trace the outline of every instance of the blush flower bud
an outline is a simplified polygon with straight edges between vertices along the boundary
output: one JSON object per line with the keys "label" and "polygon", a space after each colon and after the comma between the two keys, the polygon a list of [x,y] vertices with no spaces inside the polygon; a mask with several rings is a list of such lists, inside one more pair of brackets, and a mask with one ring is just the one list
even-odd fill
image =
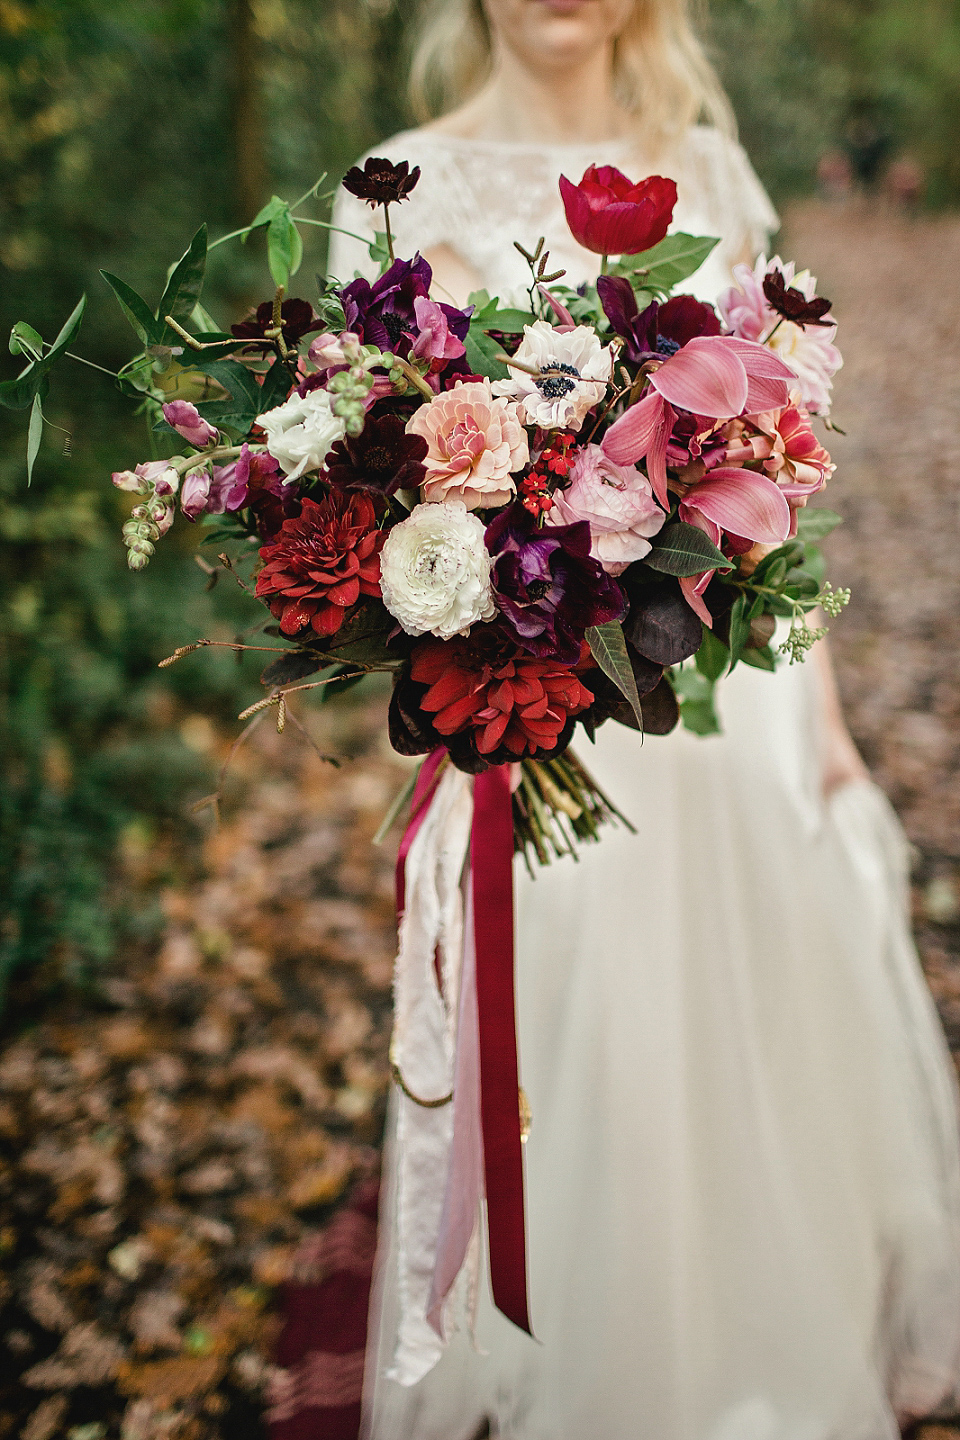
{"label": "blush flower bud", "polygon": [[219,431],[202,418],[194,405],[186,400],[174,400],[163,405],[163,414],[166,421],[183,438],[197,449],[202,449],[217,441],[219,437]]}

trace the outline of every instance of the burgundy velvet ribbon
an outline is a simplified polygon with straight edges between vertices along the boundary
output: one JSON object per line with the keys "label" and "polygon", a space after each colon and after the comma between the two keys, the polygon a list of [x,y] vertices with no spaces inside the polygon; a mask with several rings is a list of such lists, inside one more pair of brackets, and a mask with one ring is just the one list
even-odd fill
{"label": "burgundy velvet ribbon", "polygon": [[509,767],[495,765],[475,778],[471,849],[471,870],[473,887],[480,1064],[481,1111],[490,1269],[494,1302],[503,1314],[524,1331],[532,1334],[528,1312],[523,1174],[514,978],[513,864],[514,836]]}
{"label": "burgundy velvet ribbon", "polygon": [[[473,898],[480,1070],[480,1102],[490,1270],[494,1302],[504,1315],[527,1333],[532,1333],[528,1313],[524,1195],[514,977],[513,855],[514,838],[509,766],[495,766],[475,777],[470,863]],[[398,852],[396,875],[397,911],[401,916],[405,903],[405,864],[410,849],[428,811],[446,750],[438,747],[424,762],[415,788],[409,822]]]}

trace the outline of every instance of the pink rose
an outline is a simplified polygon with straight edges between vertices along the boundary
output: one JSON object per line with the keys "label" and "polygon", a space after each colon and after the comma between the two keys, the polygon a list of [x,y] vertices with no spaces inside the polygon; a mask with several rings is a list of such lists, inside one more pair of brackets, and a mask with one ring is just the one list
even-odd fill
{"label": "pink rose", "polygon": [[519,419],[515,402],[493,396],[490,381],[486,379],[457,385],[416,410],[406,425],[407,432],[422,436],[429,446],[425,460],[426,478],[422,487],[425,501],[462,500],[468,509],[505,505],[517,489],[511,476],[529,461],[527,438]]}
{"label": "pink rose", "polygon": [[609,575],[620,575],[634,561],[641,559],[651,550],[650,538],[659,532],[667,516],[655,501],[649,479],[633,466],[616,464],[606,456],[600,446],[589,444],[579,451],[571,471],[569,488],[554,494],[554,506],[545,516],[545,524],[558,526],[587,520],[591,534],[591,554]]}
{"label": "pink rose", "polygon": [[182,400],[175,400],[162,405],[165,420],[183,438],[198,449],[203,449],[218,439],[219,431],[202,418],[193,403]]}

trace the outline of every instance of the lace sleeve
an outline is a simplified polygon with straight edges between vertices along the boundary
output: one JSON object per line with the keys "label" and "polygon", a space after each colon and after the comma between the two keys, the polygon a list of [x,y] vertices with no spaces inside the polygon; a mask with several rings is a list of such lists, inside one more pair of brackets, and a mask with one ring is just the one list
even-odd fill
{"label": "lace sleeve", "polygon": [[[422,168],[419,182],[407,200],[391,207],[390,215],[396,254],[409,259],[418,250],[422,252],[443,244],[451,244],[476,222],[476,202],[468,185],[444,146],[435,142],[430,135],[406,131],[380,143],[358,161],[361,166],[368,155],[385,156],[395,163],[405,160]],[[334,205],[333,225],[363,237],[363,241],[332,231],[328,265],[330,274],[347,282],[358,272],[372,280],[377,274],[377,266],[371,261],[366,247],[382,224],[382,214],[340,189]]]}
{"label": "lace sleeve", "polygon": [[751,259],[767,248],[770,235],[780,228],[780,220],[742,145],[711,127],[697,126],[690,131],[689,152],[694,181],[698,190],[708,201],[715,232],[723,236],[728,254],[734,263],[748,252]]}

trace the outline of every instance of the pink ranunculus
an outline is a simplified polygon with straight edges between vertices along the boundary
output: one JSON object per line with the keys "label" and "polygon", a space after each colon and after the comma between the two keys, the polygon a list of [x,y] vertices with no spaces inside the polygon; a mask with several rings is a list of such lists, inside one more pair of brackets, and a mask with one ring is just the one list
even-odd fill
{"label": "pink ranunculus", "polygon": [[589,444],[579,451],[570,473],[568,488],[555,494],[553,508],[544,516],[546,525],[564,525],[586,520],[590,526],[592,555],[609,575],[621,575],[631,563],[644,557],[651,550],[650,538],[659,532],[667,516],[655,501],[649,479],[633,466],[620,466],[606,456],[600,446]]}
{"label": "pink ranunculus", "polygon": [[567,222],[574,237],[585,249],[600,255],[634,254],[647,250],[665,237],[677,199],[677,187],[673,180],[653,175],[634,184],[616,167],[590,165],[577,185],[561,175],[559,183]]}
{"label": "pink ranunculus", "polygon": [[426,501],[460,500],[470,509],[504,505],[514,496],[516,486],[511,476],[525,465],[529,458],[527,439],[514,402],[494,396],[488,378],[458,385],[415,410],[405,429],[427,440],[423,496]]}
{"label": "pink ranunculus", "polygon": [[762,288],[764,277],[773,269],[782,272],[785,285],[799,290],[810,300],[816,295],[816,279],[807,272],[796,274],[794,262],[785,263],[776,255],[770,262],[762,254],[753,268],[745,264],[735,266],[733,272],[737,284],[719,297],[718,306],[730,331],[742,339],[766,343],[789,367],[800,383],[801,399],[804,406],[823,416],[830,412],[832,377],[842,365],[841,354],[834,344],[836,325],[799,325],[781,318],[768,302]]}
{"label": "pink ranunculus", "polygon": [[419,295],[414,301],[414,306],[418,335],[412,350],[416,358],[440,362],[438,368],[442,368],[445,362],[462,357],[465,353],[465,344],[450,331],[446,315],[439,304]]}
{"label": "pink ranunculus", "polygon": [[192,403],[182,400],[174,400],[162,406],[164,419],[176,430],[178,434],[197,449],[204,449],[219,438],[218,430],[201,417],[197,409]]}

